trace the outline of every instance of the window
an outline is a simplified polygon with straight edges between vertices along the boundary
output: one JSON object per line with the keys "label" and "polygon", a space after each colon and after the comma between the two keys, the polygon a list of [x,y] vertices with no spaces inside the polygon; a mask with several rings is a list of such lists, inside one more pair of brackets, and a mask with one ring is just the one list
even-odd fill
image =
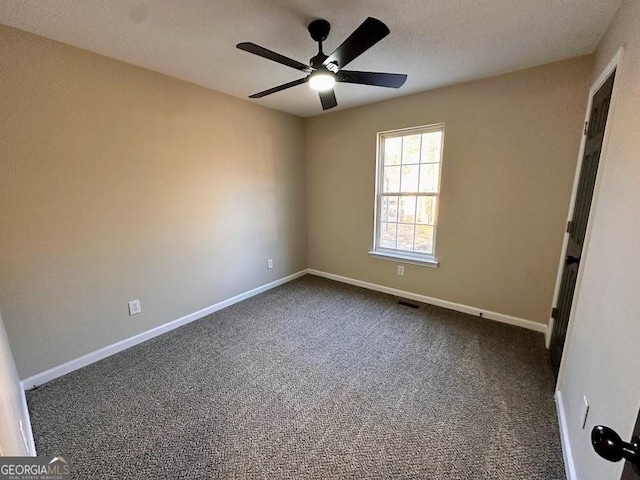
{"label": "window", "polygon": [[378,146],[376,196],[376,220],[373,256],[436,266],[435,247],[440,178],[444,132],[444,124],[378,133]]}

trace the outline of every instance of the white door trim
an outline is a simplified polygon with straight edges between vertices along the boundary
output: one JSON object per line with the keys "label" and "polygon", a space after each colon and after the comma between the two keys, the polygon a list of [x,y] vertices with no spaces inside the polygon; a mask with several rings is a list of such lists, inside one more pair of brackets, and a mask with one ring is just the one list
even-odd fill
{"label": "white door trim", "polygon": [[[614,80],[611,103],[609,109],[595,184],[582,253],[582,264],[584,264],[588,254],[594,213],[597,205],[604,166],[608,157],[607,153],[611,131],[611,126],[617,101],[619,81]],[[613,71],[617,70],[616,79],[619,75],[623,54],[622,46],[599,75],[590,88],[587,108],[585,118],[586,123],[589,119],[594,95],[610,76]],[[561,385],[564,368],[564,353],[569,345],[574,323],[575,306],[579,298],[584,269],[580,267],[578,271],[565,342],[556,388]],[[582,138],[567,219],[567,223],[572,219],[580,173],[582,167],[586,138],[583,134]],[[553,308],[557,304],[566,253],[569,234],[565,232],[556,280],[553,302]],[[549,325],[549,334],[547,338],[549,348],[555,319],[550,318]]]}

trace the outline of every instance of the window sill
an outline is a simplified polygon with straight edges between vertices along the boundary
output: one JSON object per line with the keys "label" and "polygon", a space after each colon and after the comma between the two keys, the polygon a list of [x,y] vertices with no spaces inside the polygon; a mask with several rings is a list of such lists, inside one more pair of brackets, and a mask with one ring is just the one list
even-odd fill
{"label": "window sill", "polygon": [[439,263],[435,257],[430,257],[416,256],[409,254],[396,253],[376,251],[370,251],[369,255],[374,258],[416,265],[421,266],[426,266],[432,268],[438,268]]}

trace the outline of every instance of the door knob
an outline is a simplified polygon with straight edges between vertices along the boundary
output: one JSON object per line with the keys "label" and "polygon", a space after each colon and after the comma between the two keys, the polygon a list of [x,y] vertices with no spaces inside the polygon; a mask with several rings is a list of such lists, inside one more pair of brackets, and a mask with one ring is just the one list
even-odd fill
{"label": "door knob", "polygon": [[569,255],[566,258],[566,265],[570,265],[575,263],[579,264],[580,260],[580,258]]}
{"label": "door knob", "polygon": [[631,443],[624,442],[614,430],[606,426],[598,425],[593,428],[591,434],[591,441],[594,449],[598,455],[607,460],[613,462],[617,462],[623,459],[623,458],[631,462],[635,471],[640,474],[640,437],[635,436],[631,439]]}

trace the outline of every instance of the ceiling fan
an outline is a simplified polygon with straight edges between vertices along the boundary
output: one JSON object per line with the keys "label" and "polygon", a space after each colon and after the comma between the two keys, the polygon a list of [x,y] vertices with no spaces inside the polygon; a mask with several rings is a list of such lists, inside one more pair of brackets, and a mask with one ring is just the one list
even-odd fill
{"label": "ceiling fan", "polygon": [[313,40],[318,42],[319,48],[318,54],[309,60],[311,64],[307,65],[250,42],[237,43],[237,48],[298,70],[308,74],[306,77],[283,84],[252,95],[248,98],[259,98],[308,82],[311,88],[318,91],[323,110],[338,106],[333,88],[336,82],[370,85],[383,87],[400,88],[405,82],[408,75],[400,74],[343,70],[345,66],[385,37],[391,32],[384,23],[377,19],[369,17],[330,55],[325,55],[322,49],[322,43],[328,36],[330,29],[330,23],[324,19],[315,20],[309,24],[308,30]]}

